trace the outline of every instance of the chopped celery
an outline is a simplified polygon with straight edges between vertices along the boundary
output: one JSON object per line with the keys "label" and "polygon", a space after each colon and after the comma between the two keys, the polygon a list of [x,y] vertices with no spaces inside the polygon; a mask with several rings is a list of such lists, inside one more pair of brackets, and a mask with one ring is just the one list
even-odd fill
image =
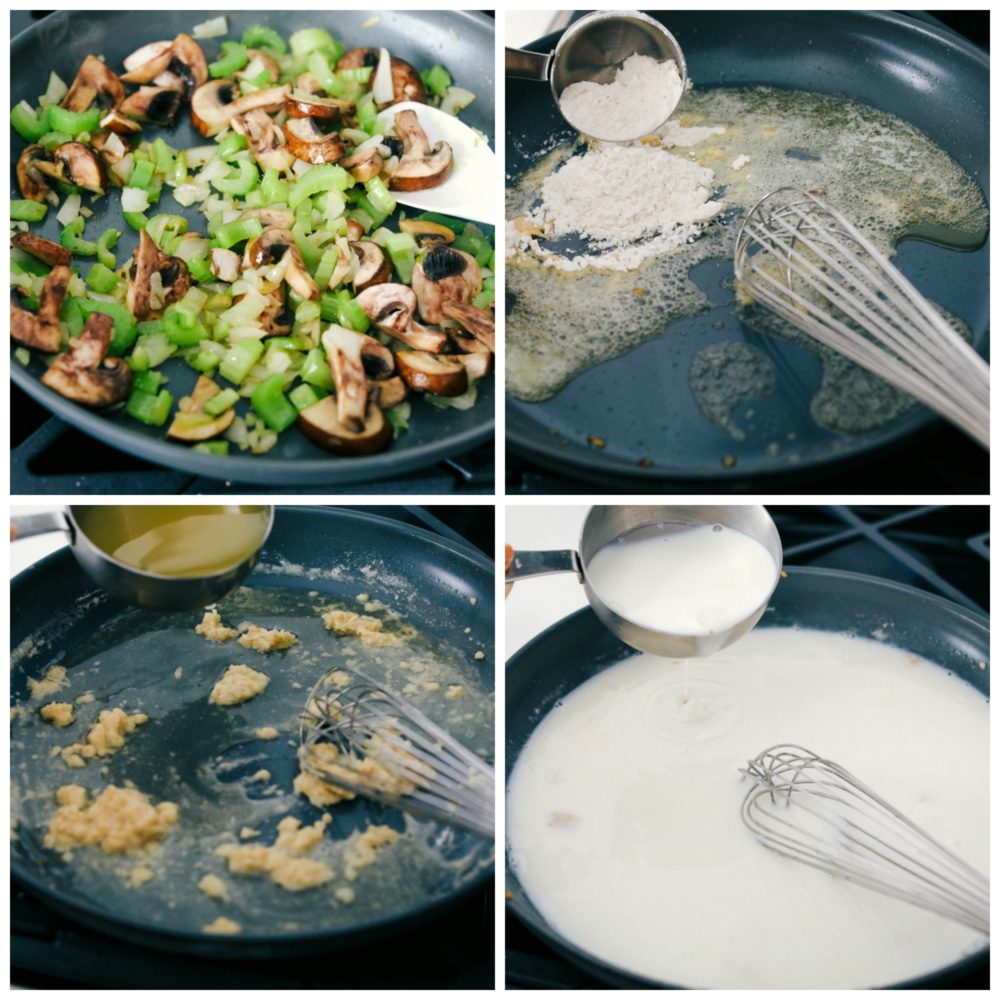
{"label": "chopped celery", "polygon": [[38,141],[39,145],[43,146],[46,151],[51,152],[64,143],[73,141],[73,136],[63,132],[57,132],[51,131],[44,134]]}
{"label": "chopped celery", "polygon": [[385,411],[385,416],[393,427],[395,438],[399,433],[407,431],[409,427],[409,419],[412,412],[412,408],[409,401],[405,401]]}
{"label": "chopped celery", "polygon": [[321,298],[321,317],[328,322],[335,322],[343,326],[361,333],[367,332],[371,322],[364,310],[360,307],[347,289],[341,289],[333,293],[324,294]]}
{"label": "chopped celery", "polygon": [[187,232],[188,228],[188,221],[183,216],[168,214],[158,214],[149,220],[146,227],[147,233],[162,251],[170,253],[174,248],[173,243],[176,237]]}
{"label": "chopped celery", "polygon": [[135,419],[143,423],[153,426],[162,426],[168,418],[173,401],[173,396],[165,389],[154,395],[134,388],[126,404],[126,412]]}
{"label": "chopped celery", "polygon": [[197,317],[179,303],[174,303],[165,310],[163,317],[166,338],[173,344],[179,347],[191,347],[196,346],[203,340],[207,339],[208,334],[203,325],[197,322]]}
{"label": "chopped celery", "polygon": [[146,371],[150,368],[148,355],[144,347],[137,344],[134,348],[132,353],[126,360],[134,372],[142,372]]}
{"label": "chopped celery", "polygon": [[378,111],[373,99],[369,100],[362,99],[358,104],[356,110],[359,126],[363,130],[370,135],[373,135],[375,131]]}
{"label": "chopped celery", "polygon": [[238,133],[232,132],[219,144],[218,151],[218,156],[224,160],[229,160],[237,153],[248,148],[248,143],[246,137]]}
{"label": "chopped celery", "polygon": [[466,221],[453,217],[430,211],[419,214],[416,218],[422,221],[428,221],[436,223],[450,229],[457,235],[462,233],[467,225]]}
{"label": "chopped celery", "polygon": [[472,305],[482,309],[488,308],[495,300],[495,279],[491,277],[483,279],[483,286],[481,291],[472,298]]}
{"label": "chopped celery", "polygon": [[97,243],[81,239],[85,224],[84,216],[79,216],[62,229],[59,240],[61,245],[75,255],[93,256],[97,254]]}
{"label": "chopped celery", "polygon": [[213,440],[211,441],[201,442],[193,446],[192,450],[201,453],[213,455],[227,455],[229,450],[229,441],[225,440]]}
{"label": "chopped celery", "polygon": [[212,179],[210,184],[223,194],[244,196],[257,187],[260,179],[256,165],[249,160],[241,160],[236,164],[237,172],[235,176],[231,175]]}
{"label": "chopped celery", "polygon": [[330,53],[335,62],[344,52],[343,46],[338,43],[329,32],[321,28],[306,28],[293,33],[289,39],[292,54],[296,56],[305,56],[316,50],[324,50]]}
{"label": "chopped celery", "polygon": [[141,334],[136,343],[136,351],[140,350],[146,355],[149,367],[153,368],[157,367],[173,354],[175,349],[163,332],[145,332],[148,324],[144,323],[139,326]]}
{"label": "chopped celery", "polygon": [[10,220],[17,221],[35,222],[44,219],[48,208],[47,204],[25,199],[15,199],[10,201]]}
{"label": "chopped celery", "polygon": [[11,124],[18,133],[28,142],[36,142],[50,130],[49,119],[49,107],[36,112],[23,102],[12,108],[10,116]]}
{"label": "chopped celery", "polygon": [[280,433],[296,421],[298,412],[283,393],[284,379],[281,373],[275,373],[259,384],[252,393],[251,402],[254,410],[269,428]]}
{"label": "chopped celery", "polygon": [[424,84],[429,91],[436,96],[443,97],[450,86],[452,86],[453,81],[447,70],[441,64],[437,64],[419,74]]}
{"label": "chopped celery", "polygon": [[470,222],[451,245],[455,249],[467,252],[475,258],[480,266],[485,266],[488,262],[492,253],[492,248],[487,238],[477,226]]}
{"label": "chopped celery", "polygon": [[339,70],[337,73],[338,78],[347,83],[355,83],[368,84],[374,71],[375,67],[368,66]]}
{"label": "chopped celery", "polygon": [[145,160],[140,160],[135,162],[134,168],[129,181],[129,187],[146,190],[152,182],[155,168],[153,163]]}
{"label": "chopped celery", "polygon": [[137,231],[145,228],[148,222],[148,220],[144,213],[140,212],[129,212],[125,211],[123,216],[127,224]]}
{"label": "chopped celery", "polygon": [[68,334],[72,338],[79,336],[85,324],[85,316],[77,299],[67,297],[64,301],[60,313],[60,321],[66,325]]}
{"label": "chopped celery", "polygon": [[264,352],[264,346],[262,342],[254,339],[248,339],[237,342],[228,349],[219,367],[219,373],[230,382],[240,385]]}
{"label": "chopped celery", "polygon": [[214,242],[217,247],[227,249],[238,243],[263,234],[263,226],[258,219],[250,218],[248,219],[241,219],[219,226],[215,234]]}
{"label": "chopped celery", "polygon": [[279,33],[272,28],[259,24],[249,26],[244,30],[241,40],[242,44],[248,48],[269,50],[276,54],[283,55],[288,51],[286,43]]}
{"label": "chopped celery", "polygon": [[113,228],[109,228],[102,233],[96,242],[97,250],[96,254],[99,262],[109,269],[114,270],[117,266],[116,259],[110,248],[115,246],[121,235],[120,231]]}
{"label": "chopped celery", "polygon": [[108,349],[108,354],[113,357],[120,357],[132,346],[138,335],[138,330],[134,320],[126,307],[118,303],[98,301],[84,298],[76,300],[85,317],[94,312],[104,313],[113,319],[113,336]]}
{"label": "chopped celery", "polygon": [[204,350],[191,353],[186,359],[188,364],[197,371],[204,373],[212,372],[220,365],[220,357],[212,351]]}
{"label": "chopped celery", "polygon": [[261,196],[265,205],[286,204],[289,196],[290,186],[288,181],[280,178],[276,169],[268,168],[265,172],[260,186]]}
{"label": "chopped celery", "polygon": [[249,61],[249,57],[246,46],[238,42],[224,40],[221,44],[221,55],[217,61],[209,64],[208,69],[212,78],[219,78],[232,75],[246,66]]}
{"label": "chopped celery", "polygon": [[212,416],[217,416],[234,405],[240,398],[239,394],[236,390],[230,389],[224,389],[210,399],[204,404],[203,408],[205,412]]}
{"label": "chopped celery", "polygon": [[102,112],[100,108],[95,108],[81,112],[70,111],[57,105],[53,105],[48,107],[48,114],[49,130],[57,132],[62,132],[74,137],[84,132],[92,133],[99,128]]}
{"label": "chopped celery", "polygon": [[189,272],[197,282],[210,282],[215,280],[209,261],[204,258],[198,258],[187,261]]}
{"label": "chopped celery", "polygon": [[148,370],[142,370],[135,373],[133,379],[133,387],[137,390],[151,395],[155,395],[159,392],[164,376],[159,372]]}
{"label": "chopped celery", "polygon": [[330,367],[325,354],[321,348],[314,348],[308,352],[299,375],[303,382],[313,386],[331,391],[335,388]]}
{"label": "chopped celery", "polygon": [[353,183],[353,179],[349,173],[340,166],[333,164],[325,164],[315,166],[302,176],[291,189],[288,203],[294,210],[308,198],[323,191],[332,190],[346,191]]}
{"label": "chopped celery", "polygon": [[119,280],[115,272],[99,262],[95,262],[89,270],[86,279],[87,284],[96,292],[103,294],[111,294],[117,286]]}
{"label": "chopped celery", "polygon": [[326,394],[322,393],[312,386],[305,383],[301,383],[292,390],[288,395],[289,399],[299,412],[319,402],[324,398]]}
{"label": "chopped celery", "polygon": [[322,256],[315,270],[314,277],[316,283],[320,289],[326,289],[328,285],[339,258],[339,250],[335,245],[323,252]]}
{"label": "chopped celery", "polygon": [[407,233],[393,233],[386,238],[386,249],[401,282],[408,285],[411,280],[416,258],[417,245],[413,236]]}
{"label": "chopped celery", "polygon": [[365,182],[368,199],[377,211],[387,216],[391,215],[396,209],[396,200],[390,192],[381,177],[375,176]]}

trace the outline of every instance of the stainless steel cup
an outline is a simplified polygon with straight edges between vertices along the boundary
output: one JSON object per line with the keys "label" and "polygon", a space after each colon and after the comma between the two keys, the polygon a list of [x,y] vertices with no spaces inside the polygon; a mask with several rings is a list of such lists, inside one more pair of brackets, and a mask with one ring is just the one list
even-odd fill
{"label": "stainless steel cup", "polygon": [[273,527],[275,509],[270,506],[267,527],[258,550],[240,562],[218,573],[204,577],[188,577],[168,576],[139,570],[115,559],[91,541],[81,528],[74,515],[74,506],[62,510],[12,518],[12,536],[13,540],[61,530],[67,534],[71,551],[84,572],[101,588],[120,601],[156,611],[176,611],[202,608],[219,600],[238,586],[255,565],[259,548],[263,547]]}
{"label": "stainless steel cup", "polygon": [[[611,83],[621,62],[633,54],[647,55],[659,62],[674,59],[683,84],[687,82],[686,62],[677,39],[661,24],[646,14],[636,11],[598,11],[585,16],[568,27],[564,32],[552,53],[542,53],[506,48],[505,69],[507,76],[549,82],[556,104],[562,109],[560,98],[564,89],[572,83],[588,81],[604,84]],[[668,120],[676,107],[664,108],[661,125]],[[597,139],[608,139],[607,135],[592,135]],[[570,125],[579,126],[567,119]]]}
{"label": "stainless steel cup", "polygon": [[[506,578],[508,582],[554,573],[573,572],[584,586],[589,603],[602,622],[625,643],[641,651],[671,658],[688,658],[706,656],[728,646],[752,628],[763,614],[780,576],[782,560],[782,547],[776,526],[764,507],[756,505],[700,506],[592,506],[583,527],[578,550],[516,552]],[[607,545],[637,529],[658,524],[687,525],[720,524],[745,534],[765,546],[775,561],[775,576],[767,597],[753,613],[726,630],[708,635],[676,635],[649,628],[626,619],[608,606],[593,586],[586,569],[596,553]]]}

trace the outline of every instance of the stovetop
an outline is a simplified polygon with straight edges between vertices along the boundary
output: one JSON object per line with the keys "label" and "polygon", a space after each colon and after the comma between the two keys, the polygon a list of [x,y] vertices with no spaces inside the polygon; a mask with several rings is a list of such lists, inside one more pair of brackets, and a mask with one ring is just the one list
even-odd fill
{"label": "stovetop", "polygon": [[[54,910],[11,879],[11,984],[21,988],[188,989],[491,989],[494,984],[494,895],[491,887],[471,895],[443,915],[406,930],[402,934],[338,953],[327,950],[322,957],[237,961],[211,960],[163,952],[103,935],[98,925],[84,926]],[[428,507],[406,506],[355,506],[350,509],[369,512],[430,530],[444,537],[475,548],[492,558],[494,554],[494,515],[492,505],[448,506]]]}
{"label": "stovetop", "polygon": [[[986,505],[937,507],[821,506],[810,507],[767,505],[781,535],[786,565],[841,569],[881,577],[934,593],[971,609],[989,613],[989,509]],[[564,959],[536,936],[509,911],[505,919],[507,987],[526,989],[578,989],[607,988],[604,983]],[[988,989],[990,970],[986,967],[972,971],[947,985],[952,989]]]}

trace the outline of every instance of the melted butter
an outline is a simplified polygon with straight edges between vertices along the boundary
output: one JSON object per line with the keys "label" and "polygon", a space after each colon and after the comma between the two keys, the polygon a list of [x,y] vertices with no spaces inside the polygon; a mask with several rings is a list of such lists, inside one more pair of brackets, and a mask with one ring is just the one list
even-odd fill
{"label": "melted butter", "polygon": [[[978,183],[946,153],[911,125],[887,113],[841,97],[769,88],[719,88],[688,92],[678,111],[681,126],[722,126],[726,131],[691,147],[670,149],[674,155],[687,156],[712,169],[729,211],[689,245],[648,259],[635,271],[565,271],[545,266],[525,252],[507,257],[507,390],[526,402],[548,399],[586,369],[621,355],[665,331],[673,322],[709,309],[709,299],[688,277],[692,267],[708,259],[731,259],[740,216],[761,197],[780,186],[825,189],[827,198],[889,255],[903,236],[913,236],[958,249],[975,249],[986,240],[987,207]],[[812,417],[822,426],[845,433],[860,433],[884,424],[912,405],[910,398],[781,322],[752,309],[741,310],[741,319],[760,330],[789,337],[816,353],[823,367],[822,383],[811,404]],[[508,189],[508,220],[524,214],[536,200],[543,179],[577,150],[565,143],[550,152]],[[729,419],[708,399],[699,401],[709,417],[724,427]],[[737,171],[731,164],[744,154],[750,162]],[[572,255],[580,248],[551,248]],[[767,384],[766,372],[754,379]]]}

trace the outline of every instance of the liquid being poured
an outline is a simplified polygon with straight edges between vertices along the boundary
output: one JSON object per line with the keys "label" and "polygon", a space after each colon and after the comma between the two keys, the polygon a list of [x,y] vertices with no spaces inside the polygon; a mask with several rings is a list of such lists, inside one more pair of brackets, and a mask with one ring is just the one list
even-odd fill
{"label": "liquid being poured", "polygon": [[667,523],[641,528],[622,536],[596,553],[587,566],[589,581],[606,604],[629,621],[667,634],[682,636],[701,636],[717,634],[746,620],[766,601],[775,584],[778,568],[766,547],[744,533],[718,524],[693,526]]}
{"label": "liquid being poured", "polygon": [[261,546],[266,534],[269,518],[268,507],[257,505],[180,506],[99,506],[74,506],[73,514],[84,534],[97,546],[118,561],[145,572],[178,577],[201,577],[223,572],[243,562]]}

